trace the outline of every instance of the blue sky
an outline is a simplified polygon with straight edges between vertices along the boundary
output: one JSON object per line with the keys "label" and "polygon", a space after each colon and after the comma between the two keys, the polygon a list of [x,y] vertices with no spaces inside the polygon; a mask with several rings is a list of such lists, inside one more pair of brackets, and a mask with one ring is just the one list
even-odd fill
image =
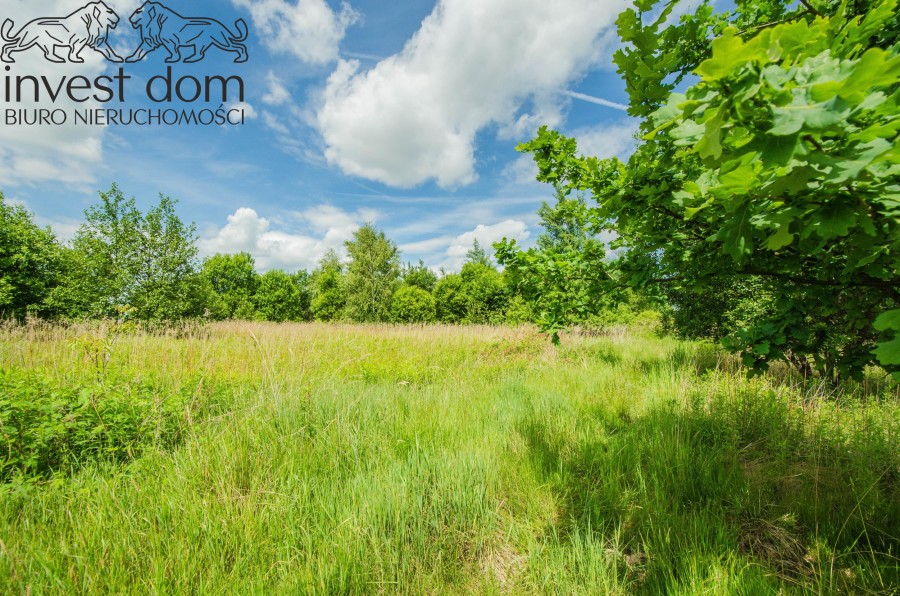
{"label": "blue sky", "polygon": [[[358,226],[371,220],[402,248],[404,261],[424,260],[429,266],[457,269],[474,237],[487,244],[507,235],[530,244],[540,232],[535,211],[543,200],[552,200],[552,189],[533,181],[534,165],[513,149],[546,123],[576,137],[587,154],[628,156],[636,124],[622,109],[627,97],[611,61],[617,42],[613,22],[626,3],[606,0],[357,0],[341,3],[330,0],[170,0],[164,4],[184,15],[214,17],[232,29],[240,17],[249,25],[249,61],[233,64],[234,55],[212,48],[200,64],[175,64],[175,75],[239,75],[245,82],[246,125],[238,127],[24,127],[0,122],[0,189],[9,200],[24,204],[63,238],[71,237],[85,210],[114,181],[145,208],[161,193],[178,199],[181,218],[197,223],[201,253],[251,251],[260,270],[311,268],[328,248],[340,248]],[[60,76],[111,74],[119,68],[91,50],[84,51],[85,65],[50,65],[36,48],[16,54],[12,74]],[[12,18],[17,28],[37,16],[63,16],[83,5],[85,0],[0,0],[0,19]],[[105,107],[147,107],[139,92],[148,78],[165,72],[164,50],[156,50],[139,63],[123,65],[130,77],[128,104]],[[138,0],[107,0],[122,19],[109,41],[123,57],[129,55],[140,41],[126,19],[139,4]],[[200,101],[192,108],[219,107]]]}

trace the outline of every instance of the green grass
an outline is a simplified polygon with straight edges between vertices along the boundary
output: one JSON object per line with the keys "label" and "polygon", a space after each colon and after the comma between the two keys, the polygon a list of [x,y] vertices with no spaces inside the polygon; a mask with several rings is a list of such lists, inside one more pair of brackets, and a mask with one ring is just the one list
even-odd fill
{"label": "green grass", "polygon": [[[782,593],[898,593],[900,576],[900,396],[872,374],[867,384],[835,395],[780,373],[749,381],[712,347],[644,336],[567,337],[559,350],[528,329],[226,324],[117,336],[100,328],[10,327],[0,332],[1,412],[12,404],[47,423],[52,440],[37,439],[42,466],[26,467],[30,454],[13,434],[4,433],[7,479],[0,488],[0,585],[10,592],[225,593],[749,594]],[[92,408],[65,404],[89,394],[104,420],[99,424]],[[102,340],[101,358],[89,349],[91,337]]]}

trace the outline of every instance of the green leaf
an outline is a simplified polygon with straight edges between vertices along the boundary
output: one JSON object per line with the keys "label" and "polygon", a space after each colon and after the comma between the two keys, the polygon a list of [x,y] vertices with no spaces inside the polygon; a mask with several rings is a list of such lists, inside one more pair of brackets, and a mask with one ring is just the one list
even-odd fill
{"label": "green leaf", "polygon": [[875,320],[874,325],[875,329],[879,331],[886,331],[891,330],[896,331],[900,331],[900,309],[884,312]]}
{"label": "green leaf", "polygon": [[749,57],[753,55],[755,48],[748,49],[733,27],[729,27],[722,34],[712,42],[712,57],[706,60],[699,65],[695,72],[707,81],[714,81],[724,78],[746,62]]}
{"label": "green leaf", "polygon": [[724,106],[720,106],[716,111],[713,117],[706,121],[704,128],[704,135],[697,145],[696,148],[701,158],[708,158],[719,159],[722,154],[721,135],[722,137],[722,127],[725,117],[725,111]]}
{"label": "green leaf", "polygon": [[706,129],[705,125],[696,122],[690,119],[684,120],[670,132],[670,136],[676,140],[676,145],[694,145],[703,135]]}
{"label": "green leaf", "polygon": [[833,204],[816,211],[813,216],[817,218],[814,225],[817,235],[826,240],[848,235],[850,230],[856,226],[857,222],[857,214],[854,209],[846,205],[838,204]]}
{"label": "green leaf", "polygon": [[750,206],[749,202],[744,202],[735,212],[722,229],[718,236],[719,239],[724,241],[724,247],[726,254],[730,255],[735,261],[741,261],[745,255],[750,254],[753,250],[753,242],[751,234],[752,227],[750,221]]}
{"label": "green leaf", "polygon": [[834,183],[842,183],[848,180],[858,178],[863,170],[867,168],[878,157],[892,149],[892,143],[883,138],[879,138],[858,146],[854,157],[840,160],[835,165],[835,174],[829,178],[829,182]]}
{"label": "green leaf", "polygon": [[783,224],[776,233],[769,237],[766,244],[767,248],[773,251],[776,251],[791,244],[795,238],[795,234],[790,233],[788,224]]}
{"label": "green leaf", "polygon": [[900,337],[896,337],[890,341],[879,343],[877,348],[873,352],[876,357],[881,364],[886,366],[895,365],[900,365]]}

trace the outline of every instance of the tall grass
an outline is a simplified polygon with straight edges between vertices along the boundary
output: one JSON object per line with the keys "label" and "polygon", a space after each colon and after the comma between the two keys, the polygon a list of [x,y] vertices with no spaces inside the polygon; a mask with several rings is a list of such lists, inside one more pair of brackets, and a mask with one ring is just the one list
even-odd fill
{"label": "tall grass", "polygon": [[559,350],[529,329],[234,324],[125,334],[106,344],[100,359],[84,348],[86,338],[109,338],[109,328],[10,327],[0,332],[0,369],[19,378],[40,377],[40,388],[91,387],[99,400],[126,387],[148,387],[160,399],[191,395],[157,416],[180,431],[160,442],[150,430],[132,435],[141,448],[109,458],[101,450],[40,473],[13,475],[0,489],[0,584],[12,592],[463,593],[896,593],[900,577],[900,396],[873,375],[866,386],[837,395],[823,396],[786,374],[746,380],[731,360],[707,346],[645,336],[567,337]]}

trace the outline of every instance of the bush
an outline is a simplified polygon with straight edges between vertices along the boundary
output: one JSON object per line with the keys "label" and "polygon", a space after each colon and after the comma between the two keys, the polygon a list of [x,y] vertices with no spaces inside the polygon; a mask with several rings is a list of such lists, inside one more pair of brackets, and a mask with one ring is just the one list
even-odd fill
{"label": "bush", "polygon": [[427,323],[436,321],[436,303],[434,297],[428,292],[416,286],[404,285],[397,290],[393,297],[391,309],[391,318],[394,322],[403,323]]}
{"label": "bush", "polygon": [[508,300],[504,316],[505,322],[510,325],[517,325],[532,322],[535,317],[533,310],[526,300],[520,295],[515,295]]}
{"label": "bush", "polygon": [[[147,448],[168,448],[181,442],[185,431],[188,408],[196,397],[192,389],[168,395],[151,383],[136,381],[109,385],[99,382],[84,385],[64,386],[35,373],[0,370],[0,440],[3,444],[0,456],[0,482],[6,482],[12,477],[40,478],[67,471],[92,460],[123,462],[134,458]],[[189,382],[185,387],[197,386]]]}

